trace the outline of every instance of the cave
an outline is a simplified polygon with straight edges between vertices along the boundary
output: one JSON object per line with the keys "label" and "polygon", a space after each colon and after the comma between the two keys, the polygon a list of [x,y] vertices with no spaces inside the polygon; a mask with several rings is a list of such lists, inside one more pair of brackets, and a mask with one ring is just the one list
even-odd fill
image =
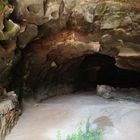
{"label": "cave", "polygon": [[139,130],[140,114],[140,9],[139,0],[47,0],[0,0],[0,140],[74,140],[139,140],[140,128]]}
{"label": "cave", "polygon": [[140,73],[135,71],[118,68],[115,64],[116,63],[114,58],[104,55],[98,54],[94,54],[96,55],[86,55],[84,59],[80,65],[78,75],[78,80],[81,87],[89,88],[95,87],[99,84],[100,85],[109,85],[114,87],[127,88],[136,88],[140,86]]}
{"label": "cave", "polygon": [[[34,81],[33,88],[36,92],[36,89],[43,87],[46,87],[43,89],[48,91],[46,92],[48,92],[55,88],[57,92],[57,87],[59,91],[60,93],[57,94],[67,94],[67,92],[73,93],[77,91],[90,91],[95,90],[97,85],[107,85],[111,86],[115,88],[119,87],[120,88],[139,88],[140,86],[140,73],[136,71],[124,69],[120,68],[115,65],[116,62],[114,58],[106,55],[100,54],[94,54],[90,55],[87,55],[69,60],[66,62],[56,67],[52,68],[45,74],[46,71],[43,71],[41,68],[40,74],[36,77],[38,77],[37,81]],[[71,90],[64,93],[63,88],[67,87],[65,86],[70,87]],[[62,92],[61,90],[62,87]]]}
{"label": "cave", "polygon": [[[60,63],[61,64],[56,64],[58,58],[53,59],[54,55],[43,56],[43,61],[41,56],[40,58],[40,51],[38,55],[33,51],[33,55],[30,55],[31,51],[29,44],[29,49],[27,48],[25,49],[20,61],[13,69],[13,80],[18,82],[14,82],[11,86],[11,88],[19,93],[19,99],[21,103],[23,97],[30,97],[38,101],[41,101],[58,95],[73,94],[80,92],[84,92],[91,91],[95,92],[98,85],[106,85],[112,87],[116,89],[118,88],[123,89],[139,89],[140,85],[140,74],[138,71],[120,68],[116,65],[116,61],[113,57],[103,54],[96,53],[92,54],[83,54],[79,57],[72,58]],[[34,54],[35,55],[35,61],[32,65],[31,61],[34,59]],[[63,55],[61,59],[66,59]],[[56,51],[55,54],[60,55]],[[46,51],[43,48],[43,53]],[[47,58],[51,56],[53,58]],[[36,56],[39,56],[37,59]]]}

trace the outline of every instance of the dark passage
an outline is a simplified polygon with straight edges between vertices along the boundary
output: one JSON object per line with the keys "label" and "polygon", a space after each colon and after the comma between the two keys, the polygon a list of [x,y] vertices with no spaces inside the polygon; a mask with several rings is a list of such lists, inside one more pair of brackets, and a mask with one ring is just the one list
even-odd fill
{"label": "dark passage", "polygon": [[115,59],[105,55],[95,54],[97,55],[87,55],[80,65],[78,76],[76,80],[77,85],[78,83],[78,88],[81,89],[91,89],[97,85],[98,84],[102,84],[109,85],[115,87],[127,88],[136,87],[140,87],[140,74],[139,72],[122,69],[119,68],[115,66]]}
{"label": "dark passage", "polygon": [[[72,93],[78,91],[90,91],[95,90],[97,85],[109,85],[114,87],[129,88],[135,88],[140,87],[140,73],[135,71],[132,71],[121,69],[115,66],[115,59],[111,57],[105,55],[99,54],[92,54],[94,55],[89,55],[76,58],[74,58],[56,67],[50,68],[52,69],[47,70],[46,67],[41,68],[36,78],[32,77],[26,80],[25,81],[23,76],[22,75],[22,73],[25,73],[21,71],[22,67],[18,66],[19,69],[14,70],[16,77],[15,75],[13,76],[17,78],[13,84],[15,84],[13,86],[18,89],[16,89],[17,93],[21,93],[19,95],[19,99],[22,99],[22,97],[26,97],[28,95],[35,97],[33,98],[45,99],[49,97],[57,95],[62,94]],[[19,63],[22,64],[24,63]],[[31,94],[34,93],[36,94]]]}

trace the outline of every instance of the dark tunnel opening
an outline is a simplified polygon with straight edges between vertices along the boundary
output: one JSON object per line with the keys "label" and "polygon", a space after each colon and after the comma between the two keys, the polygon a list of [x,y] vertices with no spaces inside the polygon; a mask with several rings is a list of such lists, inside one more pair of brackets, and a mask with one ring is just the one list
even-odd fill
{"label": "dark tunnel opening", "polygon": [[76,84],[79,90],[80,89],[84,89],[89,90],[95,88],[98,84],[101,85],[109,85],[113,87],[128,88],[135,88],[140,87],[140,72],[133,71],[119,68],[116,66],[115,65],[115,59],[111,57],[104,55],[98,54],[94,54],[96,55],[86,55],[84,59],[80,65],[78,74],[76,80]]}
{"label": "dark tunnel opening", "polygon": [[[16,70],[14,69],[16,76],[14,74],[14,78],[15,80],[15,77],[17,82],[12,83],[13,89],[16,89],[17,93],[21,93],[19,95],[19,99],[21,100],[28,95],[36,99],[37,98],[46,99],[46,98],[58,95],[64,94],[75,93],[81,91],[95,91],[97,85],[108,85],[113,87],[126,88],[139,88],[140,86],[140,74],[139,72],[122,69],[118,68],[115,64],[115,59],[109,56],[100,54],[93,54],[91,55],[82,56],[80,57],[71,59],[64,63],[56,67],[54,67],[46,71],[46,67],[40,68],[40,70],[36,76],[37,77],[33,77],[31,76],[26,80],[24,79],[24,75],[22,76],[23,65],[18,66]],[[18,77],[17,73],[19,73]]]}

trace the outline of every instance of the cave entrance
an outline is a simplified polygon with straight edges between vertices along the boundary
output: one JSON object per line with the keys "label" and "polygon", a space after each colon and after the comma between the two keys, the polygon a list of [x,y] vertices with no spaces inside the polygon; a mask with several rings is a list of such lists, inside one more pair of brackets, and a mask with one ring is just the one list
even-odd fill
{"label": "cave entrance", "polygon": [[135,71],[118,68],[115,64],[116,63],[114,58],[104,55],[98,54],[94,54],[96,55],[86,55],[84,59],[80,65],[78,74],[76,82],[78,84],[78,88],[87,90],[92,89],[98,85],[96,84],[103,85],[108,85],[113,87],[128,88],[135,88],[140,87],[140,73]]}
{"label": "cave entrance", "polygon": [[[45,87],[45,92],[51,96],[60,94],[71,93],[79,91],[90,91],[95,90],[97,85],[108,85],[112,87],[129,88],[135,88],[140,87],[140,74],[139,72],[122,69],[118,68],[115,64],[115,59],[109,56],[104,55],[100,54],[94,54],[90,55],[87,55],[80,57],[72,59],[62,64],[56,68],[54,68],[50,69],[45,77],[42,77],[45,79],[38,80],[37,85],[36,84],[35,89],[39,83]],[[42,81],[44,82],[42,84],[41,80]]]}

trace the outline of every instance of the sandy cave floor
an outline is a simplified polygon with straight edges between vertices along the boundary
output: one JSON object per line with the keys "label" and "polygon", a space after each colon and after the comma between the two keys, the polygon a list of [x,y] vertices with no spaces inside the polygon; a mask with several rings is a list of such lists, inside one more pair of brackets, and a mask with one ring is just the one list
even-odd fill
{"label": "sandy cave floor", "polygon": [[136,103],[127,101],[115,101],[107,100],[92,94],[93,93],[84,93],[82,94],[66,95],[50,98],[50,99],[38,104],[33,102],[29,102],[25,104],[24,111],[18,122],[18,123],[12,131],[10,135],[7,136],[6,140],[56,140],[56,136],[59,129],[61,132],[63,140],[65,140],[66,136],[74,132],[74,130],[78,128],[79,124],[83,123],[84,124],[90,116],[90,121],[92,125],[92,129],[95,129],[97,127],[102,129],[104,134],[104,140],[140,140],[140,103]]}

